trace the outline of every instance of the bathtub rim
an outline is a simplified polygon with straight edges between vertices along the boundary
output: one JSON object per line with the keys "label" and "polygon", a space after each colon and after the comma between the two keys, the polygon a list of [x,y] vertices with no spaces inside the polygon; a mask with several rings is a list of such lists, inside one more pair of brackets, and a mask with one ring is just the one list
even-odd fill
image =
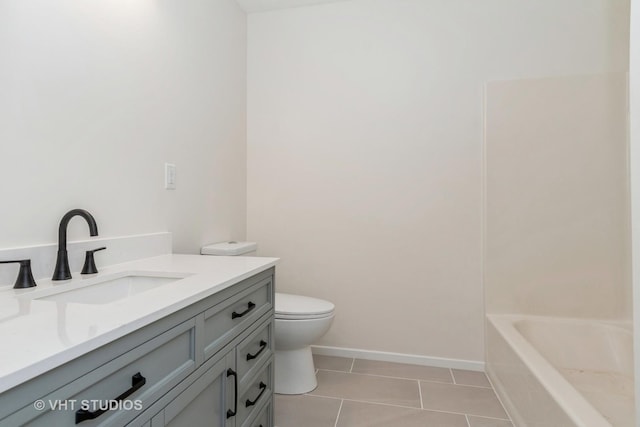
{"label": "bathtub rim", "polygon": [[[595,322],[600,324],[626,326],[627,322],[619,322],[597,319],[577,319],[546,316],[503,314],[486,314],[487,319],[510,348],[523,362],[527,368],[555,402],[578,427],[613,427],[595,407],[543,356],[533,346],[520,332],[516,327],[514,323],[525,320],[535,321],[582,322],[586,323]],[[492,363],[488,359],[487,364]]]}

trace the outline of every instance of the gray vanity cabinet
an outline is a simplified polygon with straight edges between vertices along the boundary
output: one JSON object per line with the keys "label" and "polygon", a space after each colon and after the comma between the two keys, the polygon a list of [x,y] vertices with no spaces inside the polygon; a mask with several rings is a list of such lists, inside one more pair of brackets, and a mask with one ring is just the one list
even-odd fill
{"label": "gray vanity cabinet", "polygon": [[[218,426],[222,427],[226,425],[226,413],[225,384],[227,377],[227,368],[224,361],[220,361],[209,369],[181,394],[168,404],[162,412],[162,419],[157,418],[158,425],[169,427],[190,426],[195,427]],[[152,427],[156,427],[155,419],[152,423]]]}
{"label": "gray vanity cabinet", "polygon": [[149,427],[234,427],[233,418],[227,418],[227,413],[229,409],[229,402],[233,403],[233,394],[228,398],[230,390],[227,384],[229,367],[233,362],[233,352],[229,352],[226,356],[212,363],[207,363],[202,370],[187,381],[182,386],[171,391],[168,395],[130,424],[129,427],[136,427],[140,426]]}
{"label": "gray vanity cabinet", "polygon": [[[115,341],[16,387],[0,395],[0,427],[23,425],[33,426],[128,427],[269,427],[273,426],[274,292],[274,271],[272,267]],[[109,400],[121,395],[127,392],[126,401],[138,401],[141,408],[110,409],[92,419],[78,421],[77,405],[84,399]],[[52,401],[74,400],[77,407],[37,411],[32,403],[37,399]]]}
{"label": "gray vanity cabinet", "polygon": [[256,417],[247,427],[267,427],[272,426],[273,412],[273,404],[265,404],[258,412]]}
{"label": "gray vanity cabinet", "polygon": [[272,426],[273,365],[274,358],[273,347],[273,323],[271,315],[267,313],[239,336],[209,359],[195,372],[132,422],[128,427],[181,427],[251,427],[258,420],[257,426],[268,427]]}

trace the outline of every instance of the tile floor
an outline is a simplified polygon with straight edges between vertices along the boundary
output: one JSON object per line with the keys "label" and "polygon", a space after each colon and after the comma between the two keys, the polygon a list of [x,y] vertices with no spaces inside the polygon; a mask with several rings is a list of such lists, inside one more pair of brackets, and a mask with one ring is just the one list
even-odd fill
{"label": "tile floor", "polygon": [[440,427],[513,427],[484,373],[470,371],[326,356],[313,356],[317,370],[318,387],[308,394],[291,396],[275,395],[275,426],[280,427]]}

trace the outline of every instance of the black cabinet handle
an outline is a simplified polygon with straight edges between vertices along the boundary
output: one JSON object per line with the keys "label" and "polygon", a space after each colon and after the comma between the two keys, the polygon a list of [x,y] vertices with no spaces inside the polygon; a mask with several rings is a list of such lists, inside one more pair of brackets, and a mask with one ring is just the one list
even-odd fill
{"label": "black cabinet handle", "polygon": [[246,356],[246,360],[249,361],[256,358],[264,351],[267,346],[267,342],[263,340],[260,340],[260,349],[254,354],[248,353]]}
{"label": "black cabinet handle", "polygon": [[256,403],[260,398],[266,390],[267,386],[264,382],[260,382],[259,387],[261,390],[257,397],[252,401],[248,399],[246,400],[245,405],[247,408],[256,404]]}
{"label": "black cabinet handle", "polygon": [[229,368],[227,371],[227,378],[232,375],[234,378],[234,410],[228,409],[226,415],[227,419],[232,417],[236,415],[237,411],[238,397],[238,392],[237,373],[231,369]]}
{"label": "black cabinet handle", "polygon": [[256,304],[250,301],[249,301],[247,305],[248,307],[246,310],[240,313],[235,312],[232,312],[232,319],[236,319],[237,318],[242,317],[248,313],[256,307]]}
{"label": "black cabinet handle", "polygon": [[[116,401],[122,401],[146,384],[146,378],[142,376],[140,371],[132,376],[131,381],[133,386],[114,399]],[[95,411],[90,411],[81,409],[75,412],[75,424],[78,424],[84,421],[94,419],[98,417],[107,411],[106,409],[99,409]]]}

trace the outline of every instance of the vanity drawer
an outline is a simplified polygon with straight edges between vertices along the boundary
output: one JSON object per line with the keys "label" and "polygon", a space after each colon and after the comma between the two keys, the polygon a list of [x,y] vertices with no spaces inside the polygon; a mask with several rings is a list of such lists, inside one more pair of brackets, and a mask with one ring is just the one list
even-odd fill
{"label": "vanity drawer", "polygon": [[242,427],[272,427],[271,421],[272,419],[272,407],[273,407],[271,402],[267,402],[264,406],[260,411],[256,418],[252,420],[248,420],[244,423]]}
{"label": "vanity drawer", "polygon": [[204,326],[203,331],[205,360],[209,358],[243,330],[247,328],[261,316],[273,309],[273,280],[270,276],[253,285],[236,295],[211,308],[204,313]]}
{"label": "vanity drawer", "polygon": [[[27,424],[35,426],[72,426],[76,424],[86,427],[100,425],[107,421],[111,425],[123,425],[139,414],[165,393],[195,370],[195,320],[192,319],[177,326],[81,377],[44,398],[46,411]],[[116,401],[119,396],[121,401]]]}
{"label": "vanity drawer", "polygon": [[273,354],[273,323],[270,318],[268,321],[263,323],[238,345],[236,352],[236,365],[238,376],[239,387],[244,387],[246,382],[253,376],[254,376],[261,367]]}
{"label": "vanity drawer", "polygon": [[241,426],[257,412],[267,400],[270,400],[273,392],[273,356],[263,368],[258,375],[254,377],[245,390],[241,394],[238,403],[237,425]]}

